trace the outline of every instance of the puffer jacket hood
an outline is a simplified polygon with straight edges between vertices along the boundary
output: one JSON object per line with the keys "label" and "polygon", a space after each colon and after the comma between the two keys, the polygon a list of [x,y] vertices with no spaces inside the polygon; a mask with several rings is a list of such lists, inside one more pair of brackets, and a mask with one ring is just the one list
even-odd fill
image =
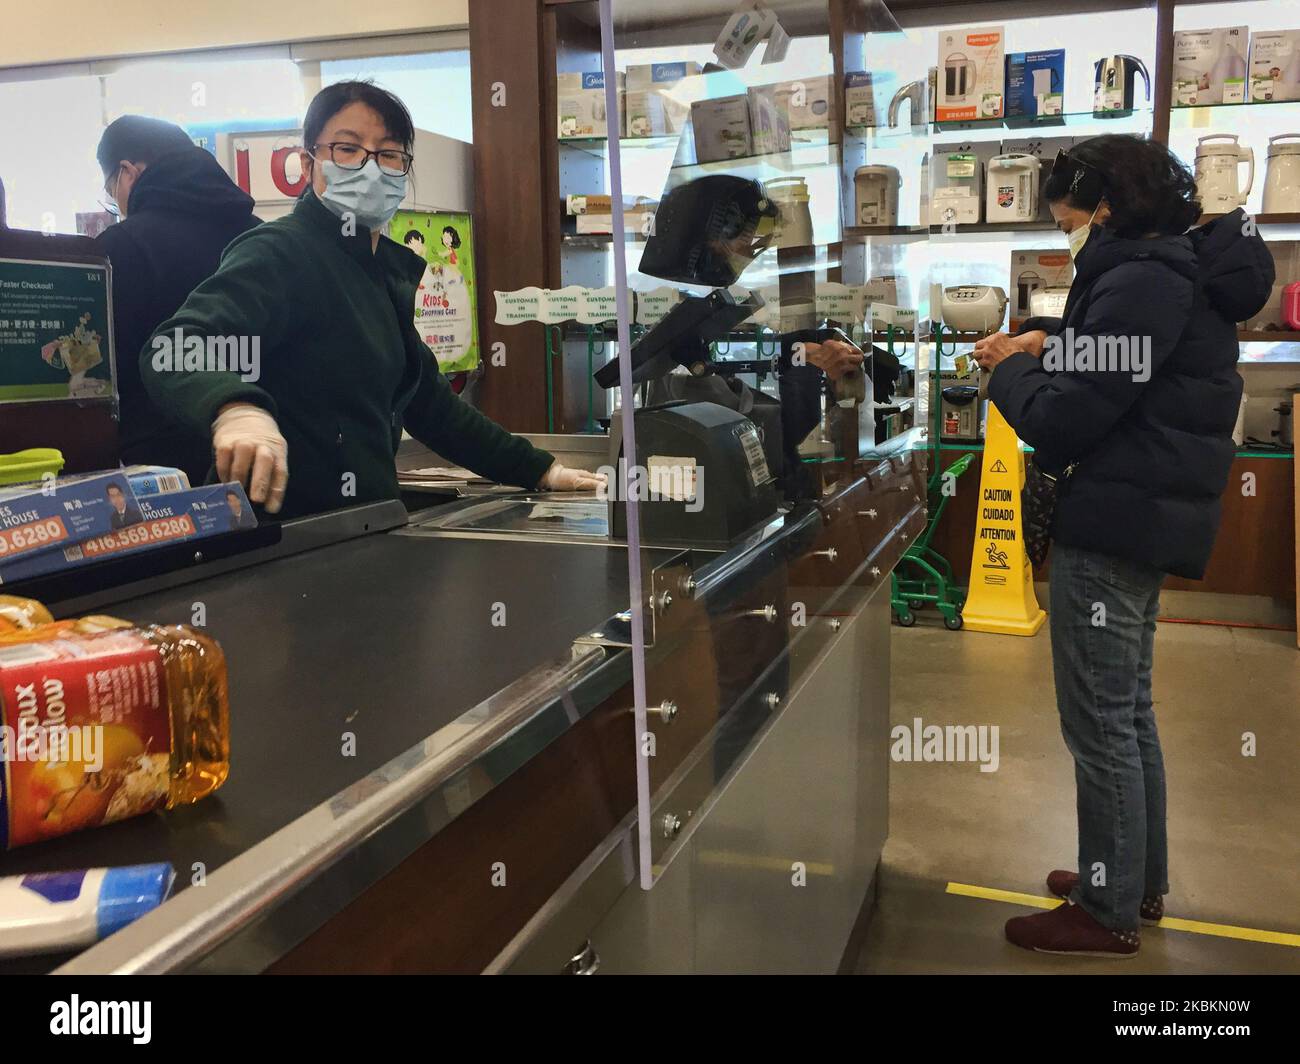
{"label": "puffer jacket hood", "polygon": [[1275,277],[1274,261],[1243,210],[1239,209],[1188,234],[1199,265],[1201,289],[1208,303],[1231,322],[1244,322],[1256,314],[1267,302]]}
{"label": "puffer jacket hood", "polygon": [[127,206],[128,218],[142,211],[163,210],[201,217],[231,217],[246,218],[253,212],[254,200],[234,183],[210,153],[198,146],[163,155],[147,166],[132,189]]}

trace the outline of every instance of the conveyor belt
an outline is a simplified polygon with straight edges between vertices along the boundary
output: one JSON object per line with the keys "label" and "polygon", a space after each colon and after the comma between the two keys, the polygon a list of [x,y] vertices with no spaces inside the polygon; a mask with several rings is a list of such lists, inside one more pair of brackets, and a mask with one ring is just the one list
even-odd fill
{"label": "conveyor belt", "polygon": [[[573,639],[628,606],[627,551],[605,546],[428,538],[383,533],[148,595],[104,610],[139,623],[186,623],[197,601],[206,607],[207,630],[222,644],[229,662],[233,769],[222,791],[192,807],[143,817],[0,855],[0,875],[170,860],[178,870],[178,889],[190,883],[196,861],[209,872],[432,733],[544,660],[565,655]],[[50,970],[59,957],[0,962],[0,973]],[[354,757],[341,755],[345,731],[356,736]],[[504,603],[506,624],[493,626],[493,603]]]}

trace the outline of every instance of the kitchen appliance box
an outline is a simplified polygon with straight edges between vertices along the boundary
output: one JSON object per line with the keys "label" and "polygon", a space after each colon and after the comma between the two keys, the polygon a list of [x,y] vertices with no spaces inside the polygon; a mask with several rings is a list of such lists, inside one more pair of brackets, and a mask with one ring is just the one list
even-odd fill
{"label": "kitchen appliance box", "polygon": [[624,107],[626,134],[629,138],[642,138],[666,136],[681,132],[689,112],[689,105],[673,93],[683,80],[700,74],[702,68],[695,61],[630,65],[625,74],[625,103]]}
{"label": "kitchen appliance box", "polygon": [[[845,124],[851,127],[873,127],[876,123],[872,73],[864,71],[846,72],[845,79]],[[913,125],[923,124],[924,116],[914,115],[910,120]]]}
{"label": "kitchen appliance box", "polygon": [[751,87],[748,91],[751,96],[766,97],[785,117],[790,130],[828,129],[831,105],[831,77],[826,75],[797,80],[782,82],[771,85]]}
{"label": "kitchen appliance box", "polygon": [[138,511],[139,497],[161,488],[175,490],[188,487],[188,480],[181,470],[163,467],[133,466],[99,473],[57,478],[51,482],[21,484],[0,488],[0,566],[13,559],[32,557],[113,530],[116,510],[108,495],[109,487],[121,489],[127,514]]}
{"label": "kitchen appliance box", "polygon": [[930,162],[931,191],[930,200],[930,225],[957,224],[977,224],[983,220],[985,180],[989,160],[1003,150],[997,141],[985,142],[960,142],[934,145],[934,158]]}
{"label": "kitchen appliance box", "polygon": [[[558,118],[558,138],[563,139],[601,137],[610,137],[610,125],[607,119],[604,72],[561,72],[557,76]],[[619,111],[614,127],[614,136],[624,136],[623,119],[625,111],[625,76],[620,72],[616,74]]]}
{"label": "kitchen appliance box", "polygon": [[[1008,117],[1038,117],[1063,114],[1065,54],[1063,48],[1045,51],[1012,53],[1006,57],[1006,113]],[[1046,82],[1041,87],[1035,82]],[[1040,94],[1039,87],[1046,89]]]}
{"label": "kitchen appliance box", "polygon": [[[200,539],[240,529],[257,527],[256,517],[240,485],[235,482],[136,497],[140,518],[137,522],[53,551],[0,564],[0,586],[86,565],[109,558],[138,553],[163,545]],[[240,516],[236,517],[227,498],[232,493],[240,504]]]}
{"label": "kitchen appliance box", "polygon": [[1049,288],[1069,288],[1073,278],[1073,265],[1068,250],[1063,248],[1042,248],[1038,249],[1016,249],[1011,252],[1010,287],[1010,328],[1013,332],[1021,327],[1025,319],[1030,316],[1029,299],[1033,292]]}
{"label": "kitchen appliance box", "polygon": [[1004,26],[985,26],[940,31],[938,55],[938,93],[935,117],[937,122],[1001,118],[1004,114],[1005,78]]}
{"label": "kitchen appliance box", "polygon": [[1300,99],[1300,29],[1271,31],[1257,31],[1251,34],[1248,97],[1252,102],[1288,101]]}
{"label": "kitchen appliance box", "polygon": [[789,121],[769,95],[748,93],[697,101],[691,105],[691,117],[697,162],[702,163],[790,150]]}
{"label": "kitchen appliance box", "polygon": [[1174,34],[1172,102],[1175,107],[1244,103],[1247,99],[1246,56],[1248,49],[1249,31],[1246,25],[1212,29],[1179,31]]}

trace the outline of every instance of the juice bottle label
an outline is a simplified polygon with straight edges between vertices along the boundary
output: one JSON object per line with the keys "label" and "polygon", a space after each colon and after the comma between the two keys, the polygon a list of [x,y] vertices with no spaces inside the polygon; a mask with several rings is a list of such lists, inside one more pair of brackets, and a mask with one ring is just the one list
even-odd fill
{"label": "juice bottle label", "polygon": [[0,850],[137,815],[158,807],[168,796],[172,737],[164,669],[158,650],[137,631],[113,631],[95,635],[0,646],[0,814]]}

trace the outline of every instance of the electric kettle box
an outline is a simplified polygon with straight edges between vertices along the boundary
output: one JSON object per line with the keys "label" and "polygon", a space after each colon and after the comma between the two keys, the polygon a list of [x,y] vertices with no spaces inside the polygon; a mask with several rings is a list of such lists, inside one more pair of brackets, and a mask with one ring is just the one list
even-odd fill
{"label": "electric kettle box", "polygon": [[1073,278],[1073,264],[1067,248],[1014,249],[1011,254],[1010,289],[1009,295],[1010,309],[1010,331],[1017,331],[1029,316],[1029,301],[1034,292],[1050,288],[1069,288]]}
{"label": "electric kettle box", "polygon": [[1246,103],[1247,57],[1250,30],[1245,25],[1213,29],[1178,31],[1174,36],[1172,101],[1175,107]]}
{"label": "electric kettle box", "polygon": [[747,94],[694,101],[691,107],[691,118],[697,161],[703,163],[754,155],[754,149],[750,121],[750,104]]}
{"label": "electric kettle box", "polygon": [[[558,139],[601,137],[611,136],[606,113],[605,76],[602,71],[577,73],[561,72],[557,74],[558,118]],[[619,113],[616,120],[613,135],[623,137],[623,121],[625,93],[624,74],[616,72]]]}
{"label": "electric kettle box", "polygon": [[1252,34],[1250,43],[1249,98],[1252,102],[1288,101],[1300,99],[1300,30],[1280,30],[1276,31],[1258,31]]}
{"label": "electric kettle box", "polygon": [[1042,117],[1063,114],[1063,97],[1065,54],[1063,48],[1045,51],[1010,53],[1006,59],[1006,113],[1008,117]]}
{"label": "electric kettle box", "polygon": [[626,93],[624,111],[627,137],[642,138],[666,136],[682,132],[690,106],[675,93],[684,79],[700,75],[701,65],[692,61],[630,65],[624,76]]}
{"label": "electric kettle box", "polygon": [[1005,77],[1004,26],[985,26],[944,30],[939,33],[938,74],[938,93],[935,118],[938,122],[992,119],[1002,118],[1004,113]]}

